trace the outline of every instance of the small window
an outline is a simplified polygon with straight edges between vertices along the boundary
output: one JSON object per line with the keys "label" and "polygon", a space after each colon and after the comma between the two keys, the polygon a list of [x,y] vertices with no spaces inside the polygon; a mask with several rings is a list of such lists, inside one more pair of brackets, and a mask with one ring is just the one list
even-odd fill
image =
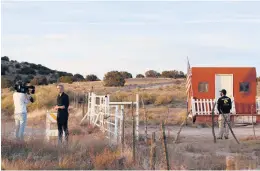
{"label": "small window", "polygon": [[249,82],[240,82],[240,92],[249,92],[250,85]]}
{"label": "small window", "polygon": [[206,82],[200,82],[198,88],[199,92],[208,92],[208,83]]}

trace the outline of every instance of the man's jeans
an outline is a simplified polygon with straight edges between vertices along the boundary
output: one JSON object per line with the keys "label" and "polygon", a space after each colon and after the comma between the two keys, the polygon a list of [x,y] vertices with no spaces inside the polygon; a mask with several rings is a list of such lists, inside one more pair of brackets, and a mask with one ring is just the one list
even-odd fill
{"label": "man's jeans", "polygon": [[[228,137],[229,133],[229,130],[228,123],[230,123],[230,114],[226,114],[225,113],[223,117],[223,114],[219,114],[218,120],[219,126],[219,138],[222,138],[224,134],[225,137]],[[225,115],[225,117],[227,121],[226,123],[224,117]]]}
{"label": "man's jeans", "polygon": [[14,114],[15,121],[16,131],[16,138],[19,140],[24,140],[24,132],[27,120],[27,113],[21,113],[17,114]]}

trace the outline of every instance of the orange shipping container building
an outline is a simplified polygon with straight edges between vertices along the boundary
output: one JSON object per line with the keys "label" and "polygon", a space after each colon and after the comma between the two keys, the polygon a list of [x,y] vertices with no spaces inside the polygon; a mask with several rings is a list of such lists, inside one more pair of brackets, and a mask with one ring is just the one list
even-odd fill
{"label": "orange shipping container building", "polygon": [[[256,69],[253,67],[192,67],[191,70],[192,75],[191,78],[191,87],[189,91],[189,100],[188,107],[193,110],[193,115],[197,113],[195,111],[209,108],[204,101],[204,104],[206,107],[201,107],[199,103],[195,108],[194,104],[194,100],[200,100],[203,105],[202,100],[214,99],[218,99],[220,96],[219,90],[223,89],[227,89],[227,95],[233,99],[234,111],[234,116],[251,116],[252,113],[255,114],[255,120],[260,121],[260,115],[257,115],[257,108],[258,108],[256,99],[257,93],[257,80]],[[199,121],[203,121],[203,113],[198,117]]]}

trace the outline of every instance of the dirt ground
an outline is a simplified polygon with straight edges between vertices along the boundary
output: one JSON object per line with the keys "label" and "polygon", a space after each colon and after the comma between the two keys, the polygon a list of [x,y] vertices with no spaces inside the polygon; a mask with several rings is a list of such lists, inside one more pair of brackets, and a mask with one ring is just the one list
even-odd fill
{"label": "dirt ground", "polygon": [[[179,141],[176,145],[174,141],[176,134],[179,129],[179,126],[166,126],[166,132],[169,157],[171,168],[178,169],[225,169],[225,160],[226,156],[237,154],[252,157],[252,152],[257,152],[259,160],[258,163],[259,165],[260,157],[260,139],[256,141],[250,139],[245,143],[248,137],[253,136],[253,131],[252,126],[246,126],[234,127],[233,130],[236,136],[239,140],[241,144],[237,144],[230,132],[229,140],[217,140],[216,144],[213,143],[212,129],[209,127],[204,128],[200,127],[184,126],[181,132]],[[108,144],[108,139],[104,137],[104,134],[98,130],[92,133],[88,133],[88,127],[77,127],[71,124],[70,131],[70,141],[76,141],[90,147],[94,143],[99,143]],[[149,153],[150,145],[144,144],[144,125],[140,125],[139,130],[140,136],[140,140],[137,144],[137,158],[140,157],[139,164],[145,169],[149,169]],[[152,132],[156,132],[157,153],[158,163],[155,168],[160,170],[162,166],[162,162],[158,162],[163,159],[163,153],[161,145],[161,132],[160,125],[148,125],[148,139],[150,139]],[[29,125],[26,127],[25,134],[27,141],[30,137],[39,138],[43,138],[45,134],[44,122],[40,122],[36,124],[29,120]],[[14,139],[14,121],[2,121],[2,137]],[[260,125],[255,125],[256,136],[260,138]],[[126,129],[126,137],[131,135],[131,126]],[[240,167],[246,169],[249,164],[248,163]],[[131,138],[127,140],[126,138],[127,143],[131,146]],[[195,163],[203,159],[204,163]],[[218,132],[218,128],[215,128],[216,136]]]}
{"label": "dirt ground", "polygon": [[[213,141],[212,131],[211,127],[203,127],[192,125],[183,127],[180,136],[179,142],[176,145],[174,142],[176,134],[179,129],[178,125],[166,125],[167,146],[169,155],[170,167],[172,169],[189,170],[194,169],[199,170],[208,169],[206,170],[214,169],[221,170],[226,169],[226,156],[235,156],[238,158],[236,161],[237,170],[242,169],[260,169],[260,125],[256,125],[255,129],[257,140],[254,139],[252,125],[246,126],[233,127],[233,130],[240,143],[238,145],[230,133],[228,140],[217,140],[216,145]],[[86,146],[90,146],[94,144],[108,144],[109,142],[102,132],[97,129],[90,129],[86,126],[78,126],[82,115],[74,115],[69,121],[70,141],[78,142]],[[32,118],[28,116],[28,124],[25,130],[26,141],[33,137],[35,139],[43,139],[45,135],[45,121],[44,116],[33,114],[31,114]],[[140,140],[137,144],[137,160],[143,169],[149,169],[150,144],[144,143],[144,127],[143,123],[140,123],[139,131],[140,135]],[[152,133],[156,132],[156,169],[162,169],[164,164],[163,160],[164,156],[161,140],[161,129],[159,123],[150,123],[148,126],[148,139],[150,140]],[[161,80],[157,82],[151,80],[148,85],[142,80],[135,80],[131,82],[128,82],[127,86],[121,89],[127,90],[136,88],[136,84],[138,84],[140,88],[152,89],[173,84],[174,80]],[[13,139],[15,127],[14,120],[7,120],[2,117],[1,124],[2,131],[1,132],[2,138]],[[162,119],[173,119],[170,117],[168,118],[167,111],[163,112],[157,107],[150,107],[147,113],[151,112],[151,118],[160,115],[156,120]],[[130,148],[132,144],[131,135],[132,131],[131,123],[126,126],[126,143]],[[169,113],[181,113],[184,108],[175,108],[170,109]],[[218,133],[218,129],[216,126],[215,130],[216,136]],[[111,92],[119,90],[111,88]],[[100,90],[102,90],[104,86],[100,85]],[[77,84],[73,85],[77,89]],[[142,115],[142,110],[140,110],[140,115]],[[173,115],[174,119],[177,115]],[[253,160],[256,164],[252,164]],[[95,89],[99,88],[97,85]]]}

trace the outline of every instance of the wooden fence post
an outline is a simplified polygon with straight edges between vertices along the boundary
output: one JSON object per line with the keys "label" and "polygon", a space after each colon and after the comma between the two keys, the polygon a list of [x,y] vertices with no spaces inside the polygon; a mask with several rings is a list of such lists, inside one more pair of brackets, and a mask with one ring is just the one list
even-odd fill
{"label": "wooden fence post", "polygon": [[135,149],[136,151],[135,146],[135,140],[136,142],[135,137],[135,118],[133,110],[133,100],[132,103],[132,109],[131,107],[132,111],[132,117],[133,131],[133,145],[132,149],[133,147],[132,152],[133,161],[135,164],[135,151],[136,153]]}
{"label": "wooden fence post", "polygon": [[146,109],[144,105],[143,96],[142,98],[142,102],[144,113],[144,115],[145,119],[144,117],[145,121],[144,119],[145,127],[145,143],[147,143],[147,116]]}
{"label": "wooden fence post", "polygon": [[150,170],[155,170],[156,155],[156,143],[155,136],[155,132],[153,132],[152,135],[151,143],[150,158]]}
{"label": "wooden fence post", "polygon": [[165,126],[163,120],[161,125],[162,131],[162,142],[164,153],[165,160],[166,164],[166,169],[169,170],[170,170],[169,161],[168,155],[167,142],[165,132]]}
{"label": "wooden fence post", "polygon": [[[170,111],[169,106],[167,112],[167,117],[166,122],[168,125],[169,115]],[[170,136],[170,132],[168,127],[167,126],[168,139]]]}
{"label": "wooden fence post", "polygon": [[82,114],[83,118],[85,114],[85,107],[86,97],[85,93],[84,93],[82,105]]}
{"label": "wooden fence post", "polygon": [[125,123],[124,110],[122,109],[121,108],[122,112],[122,118],[120,119],[122,119],[121,123],[122,121],[121,125],[122,123],[121,137],[121,154],[125,153],[124,152],[124,144],[125,130],[124,132]]}

